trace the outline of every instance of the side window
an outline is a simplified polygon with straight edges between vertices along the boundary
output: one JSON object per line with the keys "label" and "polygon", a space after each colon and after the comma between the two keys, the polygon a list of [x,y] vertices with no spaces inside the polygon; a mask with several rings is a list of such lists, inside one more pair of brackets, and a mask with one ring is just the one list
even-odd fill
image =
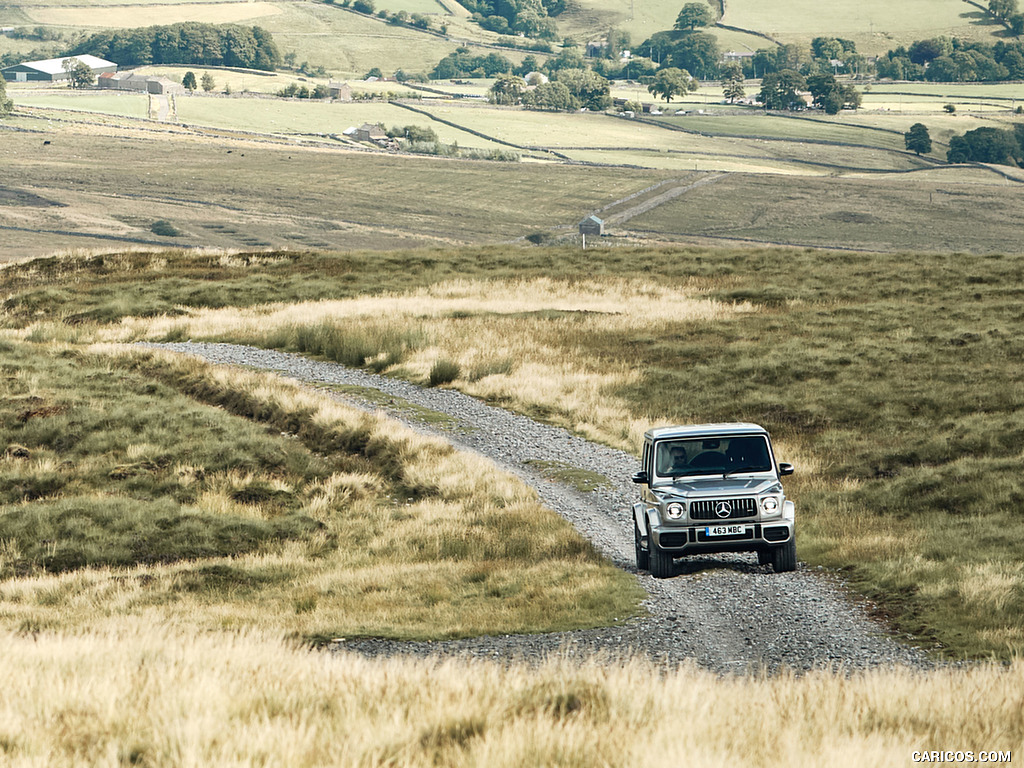
{"label": "side window", "polygon": [[651,458],[651,443],[645,442],[643,447],[642,466],[642,470],[647,473],[649,478],[653,478]]}

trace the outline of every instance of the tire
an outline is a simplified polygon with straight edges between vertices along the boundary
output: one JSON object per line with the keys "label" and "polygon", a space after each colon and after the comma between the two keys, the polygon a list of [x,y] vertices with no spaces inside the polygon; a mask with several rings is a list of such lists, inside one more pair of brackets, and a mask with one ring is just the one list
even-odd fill
{"label": "tire", "polygon": [[767,565],[772,563],[773,555],[772,550],[760,550],[756,552],[758,564],[762,566]]}
{"label": "tire", "polygon": [[772,551],[772,567],[775,572],[779,573],[795,571],[797,563],[795,541],[795,534],[787,543],[777,548]]}
{"label": "tire", "polygon": [[652,539],[649,535],[648,542],[648,548],[649,570],[652,576],[659,579],[669,578],[673,576],[673,559],[671,554],[659,549]]}
{"label": "tire", "polygon": [[636,566],[638,571],[643,570],[649,570],[650,564],[649,552],[641,548],[641,536],[635,521],[634,522],[635,546],[635,552]]}

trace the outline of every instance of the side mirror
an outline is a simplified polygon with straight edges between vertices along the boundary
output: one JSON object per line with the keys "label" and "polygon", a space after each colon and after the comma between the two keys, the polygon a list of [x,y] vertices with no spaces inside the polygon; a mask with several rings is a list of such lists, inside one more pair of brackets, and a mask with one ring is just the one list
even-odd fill
{"label": "side mirror", "polygon": [[778,466],[779,474],[781,476],[786,476],[794,474],[794,466],[789,463],[782,463],[780,462]]}
{"label": "side mirror", "polygon": [[632,476],[632,482],[638,484],[649,484],[649,479],[647,473],[644,471],[640,471]]}

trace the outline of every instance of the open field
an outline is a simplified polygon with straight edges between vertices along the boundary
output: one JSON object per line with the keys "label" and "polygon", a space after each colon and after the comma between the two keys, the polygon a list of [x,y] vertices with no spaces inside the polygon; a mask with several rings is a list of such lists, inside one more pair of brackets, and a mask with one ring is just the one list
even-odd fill
{"label": "open field", "polygon": [[107,7],[43,8],[33,8],[28,13],[33,21],[46,26],[73,27],[125,28],[185,22],[197,22],[213,24],[228,24],[245,22],[262,23],[266,17],[281,14],[281,8],[269,2],[254,2],[250,3],[228,2],[229,3],[177,4],[146,4],[129,9],[122,6]]}
{"label": "open field", "polygon": [[[5,324],[16,338],[67,341],[210,338],[292,349],[358,351],[359,359],[414,381],[424,381],[436,359],[454,360],[461,370],[454,387],[631,451],[650,424],[747,420],[765,424],[798,469],[787,489],[800,508],[799,551],[803,560],[839,569],[902,631],[943,655],[1008,658],[1024,649],[1024,575],[1019,560],[1021,391],[1012,362],[1020,345],[1021,256],[850,253],[778,249],[503,248],[328,255],[281,254],[261,259],[179,254],[57,259],[6,268]],[[717,202],[701,200],[695,208],[712,212]]]}
{"label": "open field", "polygon": [[52,88],[29,91],[10,88],[10,95],[16,99],[19,105],[38,107],[51,107],[62,110],[76,110],[137,118],[148,118],[149,98],[147,94],[126,92],[99,91],[71,92],[64,88]]}
{"label": "open field", "polygon": [[[745,175],[721,180],[614,231],[667,240],[736,237],[771,243],[842,245],[872,250],[915,249],[1019,250],[1014,223],[995,214],[1019,193],[998,175],[954,167],[909,175],[901,172],[928,167],[924,161],[898,148],[909,117],[861,112],[835,121],[781,118],[756,114],[665,116],[663,120],[710,131],[733,128],[781,135],[772,139],[700,135],[597,114],[555,114],[422,100],[413,103],[440,119],[524,146],[551,147],[578,161],[641,166],[592,168],[559,164],[462,162],[346,148],[318,134],[338,133],[364,121],[426,126],[462,146],[489,148],[491,142],[420,114],[381,102],[331,103],[273,99],[178,97],[179,117],[195,128],[100,113],[27,107],[30,103],[145,108],[137,97],[17,87],[9,91],[24,112],[4,121],[21,132],[7,132],[2,150],[8,194],[0,201],[6,260],[63,249],[109,246],[110,240],[146,245],[353,249],[504,241],[539,232],[564,232],[590,212],[681,172],[708,171],[770,174],[754,183]],[[929,117],[938,156],[952,131],[985,124],[975,117]],[[958,204],[925,226],[919,200],[937,198]],[[156,220],[171,222],[177,236],[157,235],[150,229]],[[812,209],[787,212],[785,200],[812,200]],[[805,139],[828,136],[869,146],[814,143]],[[891,229],[874,230],[863,225],[881,216],[891,219]],[[377,179],[372,194],[359,193],[367,177]],[[764,199],[783,201],[763,217]],[[831,178],[870,173],[872,181]],[[783,138],[779,126],[791,126],[796,140]],[[987,224],[981,232],[970,226],[976,214]],[[701,205],[713,200],[711,215]]]}
{"label": "open field", "polygon": [[826,8],[813,0],[779,0],[769,3],[752,0],[727,0],[723,21],[728,24],[765,33],[782,42],[809,45],[812,38],[823,35],[852,39],[857,45],[858,52],[868,55],[884,53],[888,50],[914,41],[943,35],[968,39],[992,41],[993,33],[1005,30],[1001,24],[993,24],[979,9],[960,0],[907,0],[895,5],[885,0],[868,0],[854,4],[829,4]]}
{"label": "open field", "polygon": [[[692,127],[693,132],[669,131],[643,120],[615,119],[603,114],[589,113],[564,114],[523,110],[497,110],[481,104],[450,104],[426,102],[421,107],[442,119],[524,147],[557,149],[572,158],[594,162],[632,164],[661,168],[680,168],[697,161],[701,169],[739,171],[780,171],[818,173],[852,171],[898,171],[924,167],[921,161],[901,151],[902,137],[835,126],[823,122],[801,121],[790,127],[791,137],[778,144],[742,138],[747,129],[757,136],[752,121],[761,120],[781,137],[785,132],[780,121],[754,114],[743,118],[728,117],[716,118],[684,116],[659,118],[666,126]],[[713,120],[722,125],[740,124],[735,139],[727,127],[721,136],[706,136],[695,133]],[[831,146],[810,145],[802,140],[819,136],[837,143]],[[871,142],[867,148],[842,145],[852,141]],[[685,153],[686,158],[671,157],[673,153]]]}
{"label": "open field", "polygon": [[[6,132],[0,154],[5,170],[3,188],[21,191],[0,201],[0,225],[5,226],[3,256],[8,259],[67,248],[109,247],[111,238],[144,245],[222,247],[357,248],[500,241],[579,222],[590,210],[639,190],[664,177],[661,172],[450,160],[300,146],[292,142],[272,142],[249,138],[206,137],[155,124],[126,135],[124,128],[49,122],[44,113],[37,119],[14,119],[11,123],[46,133]],[[167,220],[181,232],[177,238],[158,237],[150,229],[155,220]],[[53,113],[50,117],[66,119],[70,113]],[[416,122],[412,113],[401,124]]]}
{"label": "open field", "polygon": [[840,246],[853,249],[891,251],[917,247],[926,239],[932,251],[1020,252],[1008,239],[1016,218],[1013,212],[1024,203],[1024,186],[994,175],[978,176],[976,183],[962,183],[961,170],[933,170],[890,177],[805,179],[784,189],[771,177],[735,175],[706,186],[628,222],[626,229],[645,236],[762,241],[766,232],[786,231],[790,243],[820,247]]}
{"label": "open field", "polygon": [[[479,663],[367,660],[349,654],[327,657],[290,646],[264,634],[186,634],[175,628],[124,627],[83,635],[3,636],[0,647],[6,660],[0,673],[4,688],[20,692],[0,702],[0,717],[9,729],[4,755],[11,768],[77,764],[214,765],[286,764],[295,768],[382,765],[453,768],[516,768],[533,765],[574,768],[678,765],[678,754],[698,768],[743,764],[763,768],[910,764],[913,752],[952,745],[998,762],[993,750],[1016,756],[1024,747],[1020,718],[1024,672],[1019,664],[921,675],[899,670],[844,676],[825,673],[785,679],[720,678],[688,668],[665,672],[638,661],[616,668],[558,660],[537,668]],[[664,708],[671,701],[675,717],[650,717]],[[701,728],[679,728],[678,721],[705,723]]]}

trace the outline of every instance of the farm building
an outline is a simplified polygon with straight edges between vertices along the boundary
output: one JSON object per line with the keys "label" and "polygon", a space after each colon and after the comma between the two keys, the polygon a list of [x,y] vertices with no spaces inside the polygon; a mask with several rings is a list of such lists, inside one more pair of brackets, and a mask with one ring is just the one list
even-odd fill
{"label": "farm building", "polygon": [[331,98],[346,102],[352,101],[352,90],[349,84],[346,82],[341,83],[331,82],[329,85],[329,95]]}
{"label": "farm building", "polygon": [[161,76],[148,76],[126,72],[102,73],[97,79],[97,87],[106,89],[125,90],[156,94],[163,94],[180,93],[184,91],[183,86]]}
{"label": "farm building", "polygon": [[68,75],[63,66],[63,62],[69,58],[74,58],[90,67],[94,75],[117,72],[117,64],[88,54],[78,56],[26,62],[10,66],[0,70],[5,80],[11,82],[31,82],[35,81],[50,82],[64,81],[68,79]]}
{"label": "farm building", "polygon": [[354,131],[353,138],[357,141],[365,142],[374,141],[382,141],[388,138],[386,132],[378,125],[365,123]]}
{"label": "farm building", "polygon": [[604,236],[604,221],[594,215],[590,215],[579,223],[579,234],[583,235]]}

